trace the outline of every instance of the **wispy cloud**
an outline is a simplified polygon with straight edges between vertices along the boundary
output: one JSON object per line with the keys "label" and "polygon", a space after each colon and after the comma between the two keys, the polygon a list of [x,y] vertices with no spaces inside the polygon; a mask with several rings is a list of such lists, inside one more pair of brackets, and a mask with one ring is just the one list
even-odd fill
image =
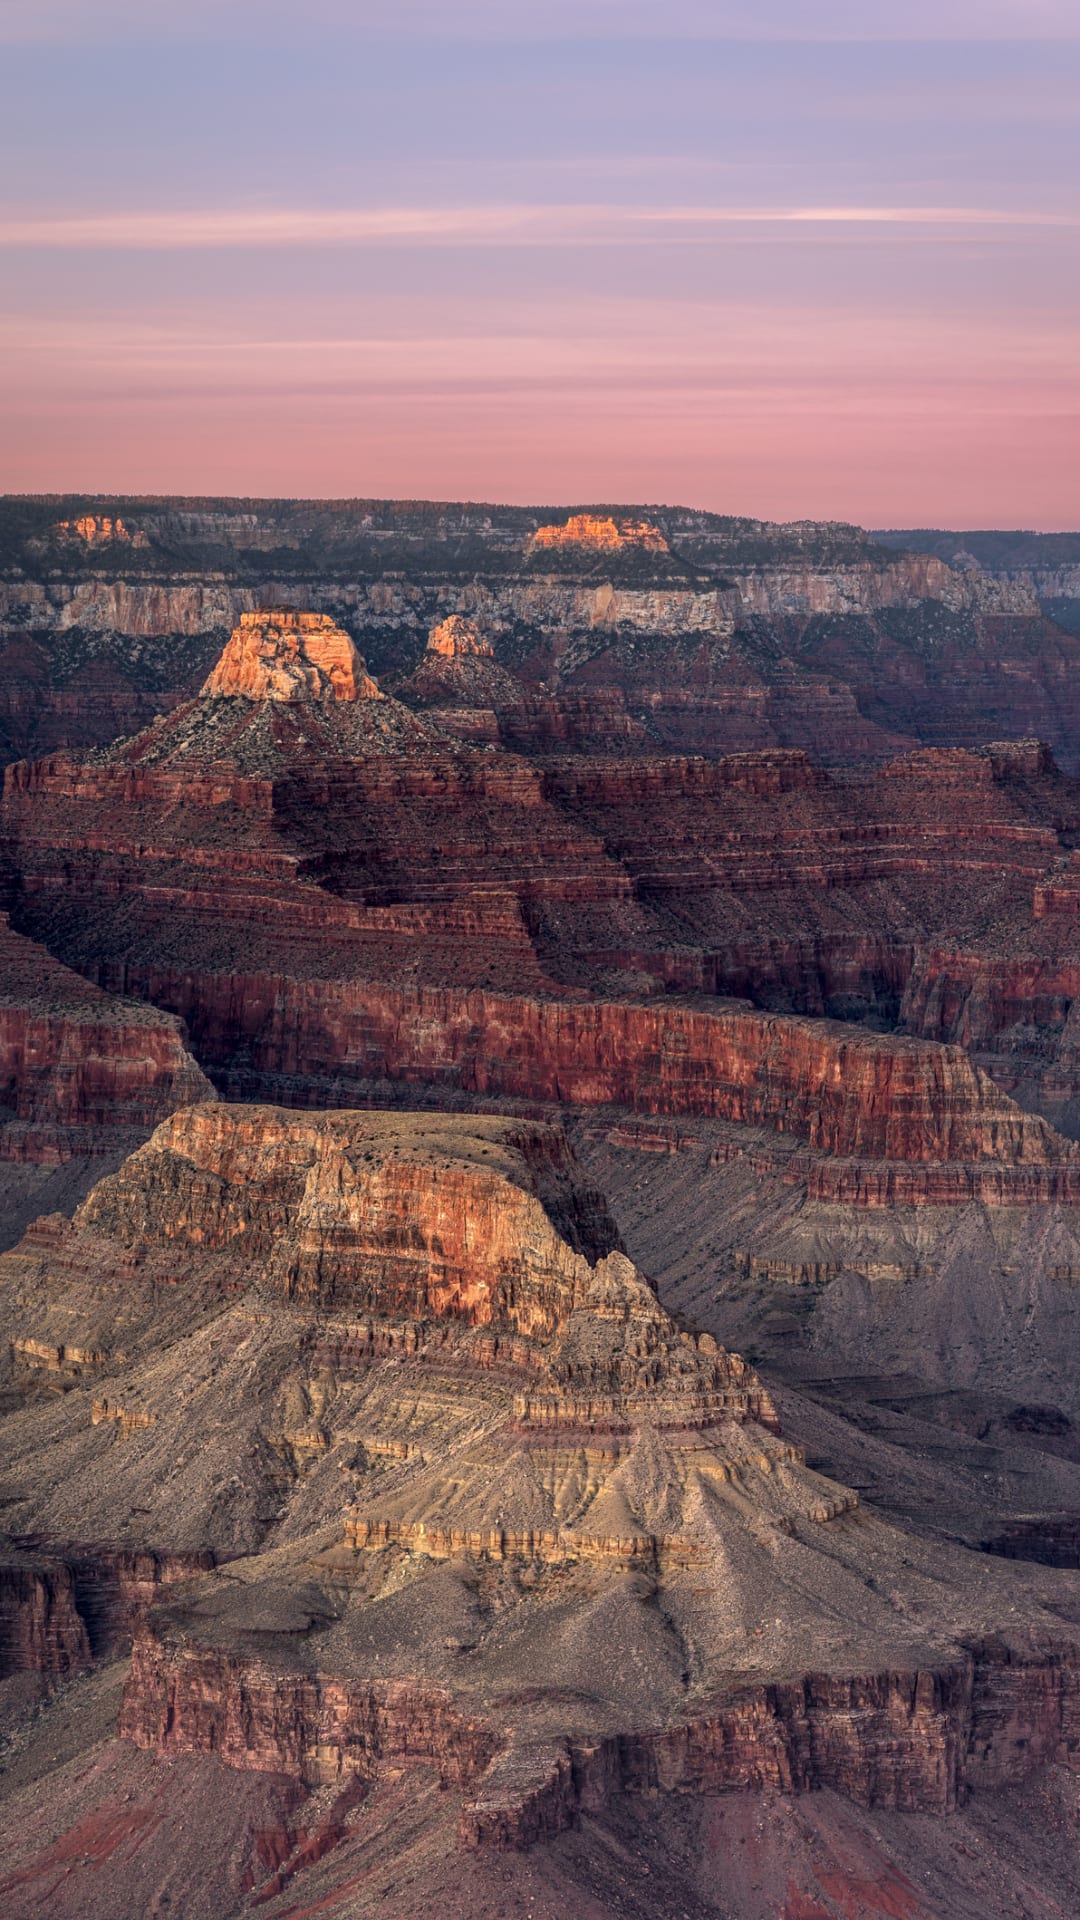
{"label": "wispy cloud", "polygon": [[510,204],[481,206],[312,209],[165,210],[63,215],[47,214],[0,218],[0,248],[163,250],[407,244],[446,245],[571,245],[603,242],[642,243],[708,238],[731,228],[778,226],[815,227],[1006,228],[1075,229],[1080,227],[1080,213],[952,206],[809,206],[763,207]]}
{"label": "wispy cloud", "polygon": [[991,311],[976,315],[878,309],[869,316],[826,301],[793,300],[782,307],[730,297],[688,304],[674,297],[506,298],[479,308],[464,295],[440,305],[438,318],[409,298],[369,299],[348,330],[343,313],[313,312],[301,288],[266,313],[255,304],[241,314],[228,304],[181,314],[163,302],[154,318],[120,309],[0,315],[0,381],[85,393],[97,381],[136,387],[210,381],[233,391],[270,382],[315,391],[331,384],[369,393],[456,389],[608,387],[705,392],[717,381],[785,390],[791,383],[907,389],[912,381],[994,391],[1000,403],[1015,402],[1021,389],[1051,389],[1061,397],[1078,392],[1074,329],[1065,318]]}

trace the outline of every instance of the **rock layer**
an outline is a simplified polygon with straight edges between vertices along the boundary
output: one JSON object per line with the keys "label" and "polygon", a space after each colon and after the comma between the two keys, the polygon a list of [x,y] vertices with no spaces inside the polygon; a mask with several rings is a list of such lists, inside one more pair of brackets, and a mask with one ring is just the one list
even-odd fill
{"label": "rock layer", "polygon": [[247,1046],[247,1083],[285,1084],[303,1069],[320,1087],[389,1081],[574,1106],[622,1106],[643,1114],[706,1115],[796,1136],[814,1158],[790,1166],[791,1177],[811,1180],[815,1191],[859,1206],[949,1204],[977,1199],[993,1206],[1080,1198],[1080,1149],[1003,1095],[961,1050],[884,1036],[854,1036],[842,1024],[778,1018],[737,1007],[722,1012],[704,1004],[573,1003],[442,989],[410,990],[360,983],[346,987],[262,977],[220,983],[147,973],[127,983],[184,1015],[208,1064],[221,1069],[235,1054],[238,1032]]}
{"label": "rock layer", "polygon": [[306,1116],[259,1108],[211,1105],[187,1109],[157,1129],[150,1142],[96,1187],[77,1215],[78,1222],[132,1246],[164,1239],[208,1250],[233,1248],[241,1259],[263,1261],[267,1281],[289,1298],[346,1313],[371,1311],[426,1320],[449,1315],[470,1325],[548,1337],[589,1290],[592,1263],[618,1244],[601,1198],[578,1189],[560,1133],[544,1126],[477,1120],[469,1128],[458,1121],[349,1113]]}
{"label": "rock layer", "polygon": [[[351,632],[381,680],[417,669],[430,628],[455,615],[493,623],[498,667],[571,696],[596,688],[625,702],[643,742],[712,753],[772,744],[810,746],[838,765],[880,756],[907,740],[974,745],[1012,730],[1050,737],[1073,767],[1080,724],[1069,689],[1076,677],[1074,565],[1037,571],[948,564],[937,553],[897,553],[855,527],[808,522],[782,526],[670,509],[600,509],[543,523],[555,545],[537,544],[543,516],[525,510],[387,502],[52,501],[0,505],[0,539],[13,563],[0,588],[0,632],[38,649],[48,684],[44,699],[9,716],[9,755],[110,738],[109,714],[88,707],[77,722],[67,705],[72,660],[106,663],[134,701],[163,707],[189,695],[241,614],[266,604],[314,608]],[[131,541],[71,539],[57,531],[58,513],[70,524],[125,525]],[[566,545],[566,530],[580,520],[591,533]]]}
{"label": "rock layer", "polygon": [[566,522],[538,527],[529,544],[534,551],[566,548],[592,550],[602,552],[632,548],[653,552],[668,552],[668,544],[659,528],[643,519],[580,513],[571,516]]}
{"label": "rock layer", "polygon": [[[617,1245],[606,1212],[551,1126],[523,1120],[207,1107],[181,1113],[92,1193],[72,1224],[46,1222],[0,1265],[0,1307],[9,1325],[39,1296],[39,1346],[62,1321],[94,1370],[48,1407],[30,1395],[8,1421],[5,1495],[27,1529],[54,1540],[62,1502],[77,1501],[85,1523],[123,1500],[146,1528],[197,1524],[205,1544],[164,1557],[88,1541],[59,1553],[60,1585],[16,1591],[25,1659],[84,1661],[135,1632],[119,1730],[135,1747],[164,1756],[214,1755],[230,1769],[285,1775],[315,1793],[430,1768],[460,1805],[459,1844],[466,1852],[530,1848],[632,1793],[705,1794],[764,1785],[785,1793],[828,1786],[864,1805],[945,1814],[975,1787],[1015,1785],[1046,1764],[1072,1765],[1080,1746],[1078,1654],[1039,1584],[1072,1577],[998,1558],[988,1562],[890,1530],[784,1438],[770,1397],[749,1365],[671,1317]],[[207,1572],[208,1557],[236,1551],[244,1475],[254,1476],[263,1533],[244,1556]],[[1024,1644],[992,1637],[994,1623],[1023,1613]],[[47,1627],[65,1591],[73,1639]],[[233,1489],[222,1502],[216,1451],[224,1444]],[[181,1481],[165,1465],[177,1451],[194,1460]]]}
{"label": "rock layer", "polygon": [[206,696],[283,700],[309,699],[351,701],[381,697],[377,685],[366,672],[350,636],[323,614],[277,610],[244,614],[202,691]]}
{"label": "rock layer", "polygon": [[211,1094],[208,1082],[186,1049],[181,1023],[142,1004],[109,997],[54,961],[46,951],[13,932],[5,915],[0,917],[0,1089],[5,1121],[0,1128],[0,1159],[54,1164],[80,1154],[109,1152],[174,1109]]}

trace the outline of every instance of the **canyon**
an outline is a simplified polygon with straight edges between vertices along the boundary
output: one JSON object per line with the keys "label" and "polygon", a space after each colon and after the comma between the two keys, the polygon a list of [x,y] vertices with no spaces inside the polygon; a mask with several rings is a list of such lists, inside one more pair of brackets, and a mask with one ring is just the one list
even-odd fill
{"label": "canyon", "polygon": [[[668,507],[535,510],[455,503],[179,500],[43,496],[0,502],[0,642],[6,667],[0,701],[0,746],[6,759],[103,744],[197,691],[242,613],[283,605],[324,613],[348,631],[379,682],[420,669],[430,630],[455,615],[487,624],[495,665],[522,683],[514,747],[548,752],[553,737],[534,704],[558,696],[569,746],[602,751],[610,713],[616,739],[709,755],[773,745],[803,747],[833,764],[879,761],[906,745],[980,744],[1016,733],[1046,739],[1069,772],[1080,766],[1080,713],[1076,701],[1080,556],[1062,535],[1011,554],[988,547],[984,564],[956,540],[939,552],[850,526],[807,522],[783,526]],[[572,726],[583,702],[595,711],[582,736]]]}
{"label": "canyon", "polygon": [[392,504],[76,500],[4,503],[8,757],[0,812],[0,1178],[4,1549],[0,1565],[0,1794],[13,1835],[0,1875],[11,1913],[394,1914],[659,1913],[714,1920],[1013,1914],[1036,1847],[1048,1914],[1075,1912],[1080,1686],[1080,1054],[1075,1039],[1080,783],[1067,691],[1074,639],[1042,572],[808,523],[781,528],[651,507],[559,512]]}

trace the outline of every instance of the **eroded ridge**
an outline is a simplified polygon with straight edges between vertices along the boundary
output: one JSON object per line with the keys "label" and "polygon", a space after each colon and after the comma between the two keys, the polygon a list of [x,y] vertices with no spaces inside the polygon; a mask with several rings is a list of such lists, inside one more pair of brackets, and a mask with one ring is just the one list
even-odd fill
{"label": "eroded ridge", "polygon": [[[1030,1569],[1000,1560],[972,1576],[970,1555],[889,1528],[782,1435],[771,1396],[749,1364],[671,1316],[620,1247],[603,1199],[584,1181],[558,1127],[523,1119],[198,1105],[176,1116],[90,1194],[73,1221],[43,1220],[0,1265],[0,1308],[12,1354],[8,1462],[1,1490],[25,1543],[5,1593],[22,1659],[65,1673],[93,1657],[80,1600],[91,1568],[125,1597],[111,1604],[136,1645],[119,1724],[148,1753],[215,1756],[237,1771],[286,1775],[311,1792],[428,1769],[459,1799],[459,1843],[467,1849],[528,1847],[628,1791],[708,1792],[763,1784],[788,1792],[828,1784],[867,1804],[945,1812],[977,1782],[1018,1780],[1048,1759],[1069,1760],[1080,1744],[1076,1651]],[[987,1637],[1023,1605],[1024,1649]],[[49,1357],[66,1391],[42,1401],[34,1383]],[[141,1562],[114,1538],[121,1511],[145,1547]],[[167,1536],[172,1559],[145,1558]]]}

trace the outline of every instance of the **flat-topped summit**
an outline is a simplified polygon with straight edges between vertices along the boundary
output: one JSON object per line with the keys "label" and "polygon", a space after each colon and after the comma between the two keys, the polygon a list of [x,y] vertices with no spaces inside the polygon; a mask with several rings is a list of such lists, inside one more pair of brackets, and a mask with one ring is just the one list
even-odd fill
{"label": "flat-topped summit", "polygon": [[669,545],[661,530],[650,522],[624,517],[603,516],[581,513],[570,517],[566,522],[539,527],[529,542],[530,551],[574,547],[606,551],[635,548],[653,552],[669,552]]}
{"label": "flat-topped summit", "polygon": [[243,613],[221,656],[202,689],[203,696],[227,696],[288,702],[306,700],[353,702],[384,697],[367,670],[350,636],[326,614],[270,609]]}
{"label": "flat-topped summit", "polygon": [[460,614],[452,614],[431,629],[427,644],[427,653],[447,659],[457,659],[465,657],[494,658],[493,646],[476,621]]}
{"label": "flat-topped summit", "polygon": [[244,612],[198,696],[160,717],[149,727],[94,756],[95,764],[147,770],[165,768],[213,769],[246,777],[273,778],[321,763],[349,761],[366,757],[448,749],[450,738],[381,690],[349,636],[329,615],[281,608]]}

